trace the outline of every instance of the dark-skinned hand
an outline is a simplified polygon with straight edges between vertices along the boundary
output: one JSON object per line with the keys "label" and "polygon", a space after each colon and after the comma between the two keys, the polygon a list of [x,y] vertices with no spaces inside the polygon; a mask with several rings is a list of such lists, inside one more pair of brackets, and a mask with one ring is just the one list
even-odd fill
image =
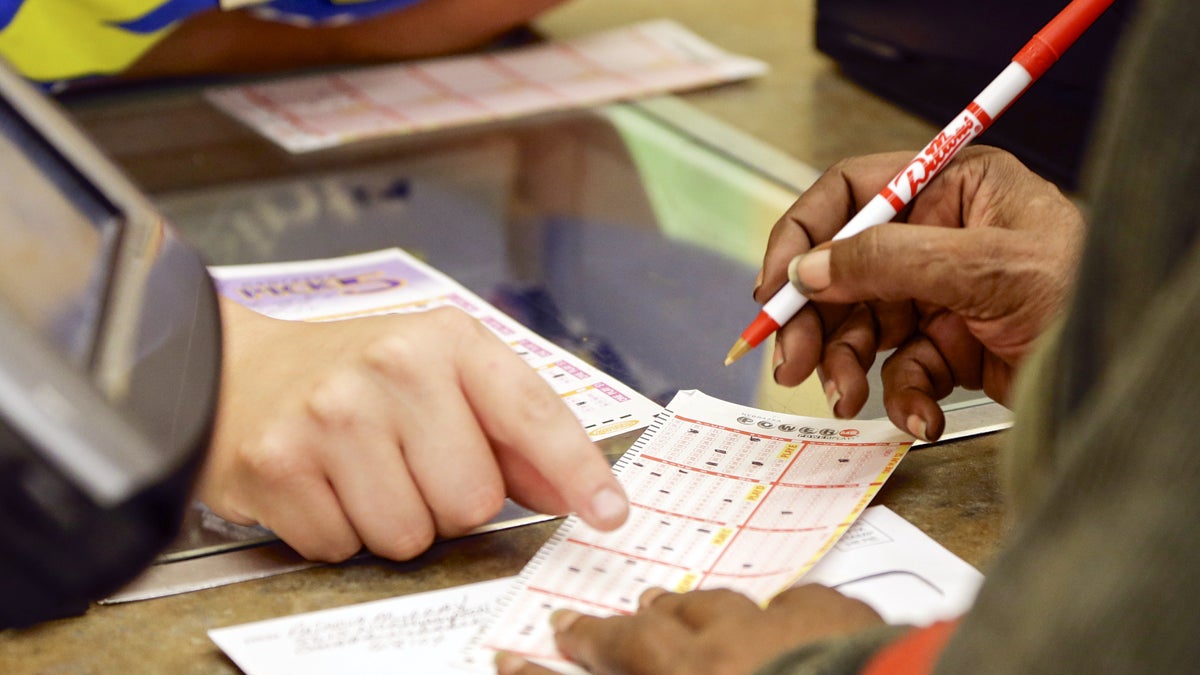
{"label": "dark-skinned hand", "polygon": [[[868,605],[824,586],[809,584],[784,591],[763,608],[746,596],[730,590],[707,590],[676,594],[657,589],[647,590],[639,599],[639,609],[634,615],[599,618],[560,609],[551,618],[560,653],[593,673],[608,675],[731,675],[749,673],[790,650],[821,639],[850,634],[884,622]],[[496,658],[499,675],[542,675],[553,672],[511,654],[502,653]]]}
{"label": "dark-skinned hand", "polygon": [[1081,212],[1054,185],[1034,174],[1010,154],[988,147],[968,147],[890,223],[877,226],[848,239],[830,242],[837,230],[911,160],[911,153],[891,153],[844,160],[826,172],[778,221],[771,234],[755,299],[763,303],[789,280],[813,301],[775,334],[774,377],[779,384],[795,387],[817,368],[835,416],[848,419],[859,412],[869,396],[866,374],[879,351],[894,350],[881,369],[885,409],[893,423],[923,440],[936,440],[944,430],[944,416],[937,403],[955,388],[981,389],[996,401],[1006,404],[1014,373],[1036,339],[1065,305],[1081,250],[1085,226]]}

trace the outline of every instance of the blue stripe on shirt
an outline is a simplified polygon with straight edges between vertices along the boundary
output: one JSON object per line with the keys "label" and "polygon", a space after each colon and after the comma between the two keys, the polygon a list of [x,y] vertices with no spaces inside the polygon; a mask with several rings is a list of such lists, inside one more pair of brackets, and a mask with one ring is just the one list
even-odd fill
{"label": "blue stripe on shirt", "polygon": [[150,34],[158,32],[174,23],[207,9],[218,7],[218,0],[168,0],[139,18],[119,23],[112,24],[127,31],[139,34]]}
{"label": "blue stripe on shirt", "polygon": [[0,30],[5,29],[16,15],[24,0],[0,0]]}
{"label": "blue stripe on shirt", "polygon": [[284,14],[306,17],[318,23],[336,17],[352,16],[356,19],[365,19],[412,5],[418,4],[421,0],[373,0],[366,2],[337,2],[329,0],[274,0],[260,5],[253,5],[253,7],[265,7],[273,9]]}

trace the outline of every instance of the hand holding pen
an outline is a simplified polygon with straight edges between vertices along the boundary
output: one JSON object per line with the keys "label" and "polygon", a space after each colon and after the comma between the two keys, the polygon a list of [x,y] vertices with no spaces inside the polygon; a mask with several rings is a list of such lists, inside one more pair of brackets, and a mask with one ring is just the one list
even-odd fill
{"label": "hand holding pen", "polygon": [[878,351],[893,350],[882,366],[883,401],[890,420],[898,427],[923,440],[936,440],[944,431],[944,416],[937,402],[958,386],[980,390],[1006,404],[1014,373],[1038,337],[1065,305],[1084,236],[1083,215],[1054,185],[1034,174],[1009,153],[982,146],[967,149],[895,222],[874,227],[857,237],[830,242],[848,213],[871,199],[878,184],[912,157],[906,153],[891,153],[844,160],[818,179],[775,225],[766,253],[760,299],[782,285],[801,284],[812,302],[775,334],[774,379],[783,386],[797,386],[818,368],[832,412],[841,419],[856,416],[868,398],[867,374]]}
{"label": "hand holding pen", "polygon": [[[1095,20],[1112,4],[1113,0],[1074,0],[1027,43],[1000,74],[919,153],[892,178],[833,238],[837,240],[851,237],[869,228],[891,220],[952,161],[959,151],[985,130],[1035,81],[1043,75]],[[725,365],[730,364],[742,357],[799,312],[808,300],[793,285],[784,285],[764,306],[752,323],[745,329],[727,355]]]}

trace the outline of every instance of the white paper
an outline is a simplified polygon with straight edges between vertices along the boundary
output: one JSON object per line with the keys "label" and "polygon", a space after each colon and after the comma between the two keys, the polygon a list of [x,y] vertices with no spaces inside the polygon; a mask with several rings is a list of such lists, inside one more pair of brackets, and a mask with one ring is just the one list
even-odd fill
{"label": "white paper", "polygon": [[[494,673],[490,664],[482,663],[469,670],[459,657],[516,577],[508,578],[211,630],[208,636],[248,675],[369,675],[373,673]],[[884,506],[869,507],[830,552],[801,581],[825,583],[868,603],[891,623],[923,624],[960,614],[971,605],[983,575]],[[920,584],[908,583],[905,578],[920,578]]]}
{"label": "white paper", "polygon": [[599,440],[647,425],[662,408],[631,388],[534,333],[452,279],[425,264],[398,248],[332,259],[209,268],[221,294],[271,317],[294,320],[326,321],[393,313],[409,313],[451,306],[467,312],[503,340],[552,386],[592,438]]}
{"label": "white paper", "polygon": [[[213,630],[207,634],[248,675],[361,675],[407,673],[433,674],[458,671],[452,659],[477,631],[501,594],[512,584],[512,577],[495,580]],[[494,672],[494,668],[480,666],[478,673]]]}
{"label": "white paper", "polygon": [[767,67],[760,61],[726,53],[670,20],[658,20],[571,40],[547,43],[482,54],[450,57],[353,70],[335,74],[295,77],[258,84],[208,90],[208,100],[291,152],[310,151],[364,139],[585,106],[762,75]]}
{"label": "white paper", "polygon": [[981,573],[885,506],[876,506],[867,509],[839,541],[799,582],[826,585],[869,604],[889,623],[922,626],[961,615],[969,609],[983,580]]}

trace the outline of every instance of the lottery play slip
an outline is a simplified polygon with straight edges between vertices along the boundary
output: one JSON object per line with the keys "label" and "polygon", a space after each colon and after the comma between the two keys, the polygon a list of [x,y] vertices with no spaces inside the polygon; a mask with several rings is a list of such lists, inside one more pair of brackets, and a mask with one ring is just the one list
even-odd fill
{"label": "lottery play slip", "polygon": [[633,614],[641,591],[654,586],[676,591],[724,587],[736,589],[763,603],[792,584],[832,547],[863,510],[905,454],[913,439],[885,421],[816,419],[759,410],[719,400],[695,391],[680,392],[614,467],[633,504],[628,522],[613,533],[597,532],[572,516],[535,556],[501,602],[495,618],[463,655],[466,666],[487,662],[497,650],[510,651],[561,670],[569,668],[555,649],[548,619],[553,610],[564,608],[595,615]]}

